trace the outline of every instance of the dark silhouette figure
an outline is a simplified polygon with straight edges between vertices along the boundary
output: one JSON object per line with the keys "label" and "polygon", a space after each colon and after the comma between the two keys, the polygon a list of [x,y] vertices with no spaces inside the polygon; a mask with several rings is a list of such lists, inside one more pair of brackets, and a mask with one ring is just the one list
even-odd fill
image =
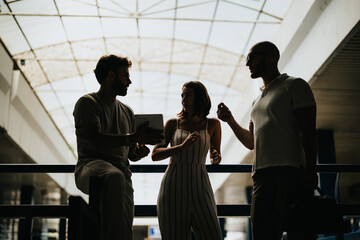
{"label": "dark silhouette figure", "polygon": [[[251,216],[253,236],[253,240],[280,240],[286,224],[286,217],[289,207],[307,194],[313,194],[313,189],[317,186],[316,159],[317,150],[316,139],[316,105],[312,91],[307,82],[300,78],[291,77],[286,74],[280,74],[277,66],[280,55],[276,46],[270,42],[260,42],[252,47],[247,57],[246,63],[251,73],[251,78],[262,78],[264,85],[262,92],[253,103],[250,122],[248,130],[240,126],[235,120],[231,112],[223,102],[218,105],[218,118],[229,124],[237,138],[249,149],[254,149],[253,186]],[[288,239],[315,239],[315,235],[302,226],[298,225],[287,228]]]}
{"label": "dark silhouette figure", "polygon": [[[222,236],[218,219],[214,196],[205,165],[207,153],[210,151],[210,159],[212,164],[219,164],[221,160],[220,150],[221,138],[221,128],[219,120],[214,118],[207,118],[211,105],[210,98],[204,85],[199,82],[188,82],[183,85],[181,97],[182,97],[182,111],[178,114],[178,118],[169,119],[165,126],[165,145],[155,145],[151,158],[155,161],[162,160],[170,157],[170,162],[162,181],[158,198],[157,209],[160,229],[163,240],[179,240],[190,239],[192,227],[198,240],[221,240]],[[170,142],[171,146],[167,147]]]}
{"label": "dark silhouette figure", "polygon": [[100,235],[102,240],[117,239],[132,240],[132,229],[134,205],[133,200],[133,192],[129,160],[137,161],[149,154],[150,150],[144,144],[155,144],[161,141],[161,131],[156,131],[145,126],[135,129],[134,120],[134,113],[130,107],[117,100],[115,96],[126,96],[128,87],[131,83],[128,70],[132,63],[128,59],[113,55],[108,55],[100,58],[94,71],[101,88],[97,92],[84,95],[76,103],[74,113],[77,140],[78,160],[75,171],[76,186],[84,193],[89,194],[89,176],[99,176],[101,180],[101,186],[99,191]]}

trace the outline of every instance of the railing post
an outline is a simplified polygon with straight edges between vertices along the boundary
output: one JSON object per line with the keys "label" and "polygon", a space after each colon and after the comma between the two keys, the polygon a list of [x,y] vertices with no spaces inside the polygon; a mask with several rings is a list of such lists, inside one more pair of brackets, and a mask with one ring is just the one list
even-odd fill
{"label": "railing post", "polygon": [[222,235],[222,239],[226,239],[225,238],[227,234],[225,227],[226,221],[226,220],[225,218],[219,218],[220,227]]}
{"label": "railing post", "polygon": [[69,196],[70,215],[68,219],[68,240],[78,240],[82,239],[79,233],[81,228],[81,207],[78,198],[73,197]]}
{"label": "railing post", "polygon": [[68,232],[68,240],[97,240],[97,221],[94,217],[92,210],[81,197],[75,196],[70,196],[69,199],[70,213],[69,217]]}
{"label": "railing post", "polygon": [[[89,205],[92,210],[93,210],[96,220],[97,218],[98,223],[100,223],[100,191],[102,183],[102,181],[101,177],[97,176],[91,176],[89,180]],[[100,226],[99,224],[92,228],[92,235],[94,239],[95,240],[96,240],[100,238]]]}
{"label": "railing post", "polygon": [[[66,240],[66,218],[60,218],[59,227],[59,240]],[[65,204],[67,203],[68,195],[66,191],[62,187],[60,194],[60,200],[61,204]]]}
{"label": "railing post", "polygon": [[[318,156],[317,160],[319,164],[336,164],[336,158],[334,138],[333,131],[332,129],[317,129],[318,147]],[[320,187],[327,195],[337,199],[337,196],[335,196],[335,186],[337,175],[337,173],[320,173]]]}
{"label": "railing post", "polygon": [[[20,219],[19,222],[19,226],[18,239],[20,240],[24,240],[31,239],[32,225],[32,219],[31,217],[27,217],[24,219]],[[32,204],[33,199],[34,187],[29,185],[23,185],[22,187],[21,185],[20,202],[22,204]]]}
{"label": "railing post", "polygon": [[[252,198],[252,193],[253,189],[252,186],[247,186],[245,189],[246,195],[246,199],[248,204],[251,204]],[[251,240],[252,238],[252,233],[251,220],[249,216],[247,223],[246,234],[247,235],[246,238],[247,240]]]}

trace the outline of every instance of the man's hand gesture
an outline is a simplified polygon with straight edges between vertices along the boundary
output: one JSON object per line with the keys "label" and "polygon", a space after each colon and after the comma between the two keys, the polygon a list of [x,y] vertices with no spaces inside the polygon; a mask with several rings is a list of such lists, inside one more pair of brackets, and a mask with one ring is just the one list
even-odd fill
{"label": "man's hand gesture", "polygon": [[230,121],[234,121],[233,115],[232,114],[228,107],[223,103],[220,103],[218,106],[217,114],[219,119],[225,122],[229,123]]}

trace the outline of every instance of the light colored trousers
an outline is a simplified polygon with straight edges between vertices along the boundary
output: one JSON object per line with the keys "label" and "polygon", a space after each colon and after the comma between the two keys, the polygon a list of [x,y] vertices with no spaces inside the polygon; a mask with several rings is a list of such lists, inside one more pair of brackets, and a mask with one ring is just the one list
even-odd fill
{"label": "light colored trousers", "polygon": [[213,192],[207,172],[204,164],[186,163],[182,163],[170,164],[163,178],[161,185],[158,199],[157,210],[159,223],[161,234],[163,240],[187,240],[191,239],[191,228],[194,232],[198,240],[221,240],[222,236],[217,215],[217,210]]}
{"label": "light colored trousers", "polygon": [[126,176],[123,171],[116,167],[112,164],[103,160],[92,160],[86,162],[84,161],[77,164],[75,172],[75,179],[77,187],[86,194],[89,194],[89,180],[90,176],[99,176],[102,180],[99,199],[100,203],[100,236],[101,240],[133,240],[133,235],[132,228],[134,212],[133,191],[131,178]]}

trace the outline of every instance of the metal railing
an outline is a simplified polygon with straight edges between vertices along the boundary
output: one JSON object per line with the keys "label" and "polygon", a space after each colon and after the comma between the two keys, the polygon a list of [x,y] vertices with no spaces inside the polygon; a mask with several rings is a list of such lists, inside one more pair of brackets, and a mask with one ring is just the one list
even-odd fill
{"label": "metal railing", "polygon": [[[31,164],[15,163],[13,164],[0,164],[0,173],[73,173],[75,169],[75,164]],[[252,170],[252,164],[224,164],[220,165],[206,165],[207,172],[222,173],[250,173]],[[352,173],[360,172],[360,164],[317,164],[317,171],[321,173],[326,172],[354,172]],[[161,164],[153,165],[135,164],[130,166],[130,170],[134,173],[158,173],[165,172],[168,165]]]}
{"label": "metal railing", "polygon": [[[28,227],[27,234],[30,234],[31,217],[56,218],[69,218],[69,233],[71,232],[71,239],[79,239],[80,234],[84,234],[78,230],[83,228],[82,226],[89,225],[89,222],[83,223],[85,218],[87,222],[90,217],[80,218],[78,215],[91,213],[92,209],[86,205],[80,197],[72,197],[67,206],[63,204],[59,205],[0,205],[0,217],[13,218],[26,218]],[[15,163],[13,164],[0,164],[0,173],[73,173],[75,169],[75,164],[21,164]],[[252,169],[252,164],[224,164],[222,165],[206,165],[207,171],[211,173],[251,173]],[[220,217],[250,216],[250,204],[231,205],[217,205],[218,215]],[[344,172],[351,173],[360,173],[360,164],[317,164],[317,171],[321,173],[329,173],[333,172],[338,173]],[[134,173],[164,173],[168,165],[161,165],[131,165],[130,170]],[[135,217],[157,217],[156,205],[135,205]],[[341,210],[344,216],[360,216],[360,205],[352,204],[339,204]],[[80,208],[85,210],[74,212]],[[70,221],[72,226],[70,229]]]}
{"label": "metal railing", "polygon": [[[19,164],[15,163],[13,164],[0,164],[0,173],[73,173],[75,169],[75,164]],[[221,165],[206,165],[206,168],[209,173],[251,173],[252,169],[252,164],[223,164]],[[218,214],[220,217],[241,216],[249,216],[250,212],[250,204],[232,205],[231,204],[223,205],[217,205],[218,210]],[[339,172],[356,173],[360,173],[360,164],[317,164],[317,171],[321,173]],[[139,164],[130,165],[130,170],[134,173],[164,173],[168,165],[160,164],[149,165]],[[156,217],[156,205],[135,205],[135,217]],[[344,216],[360,216],[360,209],[359,205],[349,204],[340,204]]]}

